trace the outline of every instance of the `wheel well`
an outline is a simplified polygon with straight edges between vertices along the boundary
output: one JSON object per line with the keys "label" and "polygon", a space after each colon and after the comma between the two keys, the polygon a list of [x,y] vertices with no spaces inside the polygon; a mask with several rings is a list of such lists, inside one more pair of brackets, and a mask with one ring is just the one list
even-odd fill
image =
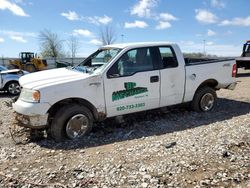
{"label": "wheel well", "polygon": [[217,87],[218,83],[215,79],[209,79],[201,83],[197,89],[196,90],[193,97],[194,97],[198,90],[203,87],[207,86],[212,88],[216,90],[216,85]]}
{"label": "wheel well", "polygon": [[205,86],[212,87],[210,88],[216,89],[216,87],[218,84],[218,82],[214,79],[209,79],[201,83],[199,87],[198,87],[196,91],[201,88]]}
{"label": "wheel well", "polygon": [[94,119],[97,120],[98,118],[98,113],[96,109],[93,104],[92,104],[88,101],[84,99],[78,98],[67,98],[69,99],[65,99],[58,102],[53,105],[48,111],[50,117],[53,117],[56,113],[58,110],[59,109],[63,106],[67,105],[68,104],[78,104],[82,105],[86,107],[90,110],[93,115]]}
{"label": "wheel well", "polygon": [[6,87],[11,83],[18,83],[19,85],[19,82],[15,80],[10,80],[12,81],[7,81],[9,82],[5,83],[4,88],[7,89]]}

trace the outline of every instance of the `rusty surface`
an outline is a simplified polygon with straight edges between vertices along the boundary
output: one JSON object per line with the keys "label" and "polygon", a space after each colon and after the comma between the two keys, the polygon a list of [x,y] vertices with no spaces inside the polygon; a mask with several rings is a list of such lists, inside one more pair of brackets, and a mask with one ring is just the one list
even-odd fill
{"label": "rusty surface", "polygon": [[105,113],[101,111],[102,112],[98,112],[98,121],[102,121],[102,120],[106,119],[106,113]]}
{"label": "rusty surface", "polygon": [[17,123],[18,126],[29,128],[36,129],[42,129],[47,127],[47,116],[28,116],[20,114],[19,114],[15,112],[15,119]]}

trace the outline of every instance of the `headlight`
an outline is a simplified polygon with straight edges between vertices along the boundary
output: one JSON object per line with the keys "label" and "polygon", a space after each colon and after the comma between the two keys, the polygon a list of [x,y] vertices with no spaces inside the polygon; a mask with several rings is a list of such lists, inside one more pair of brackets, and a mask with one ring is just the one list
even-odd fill
{"label": "headlight", "polygon": [[32,90],[23,88],[19,97],[19,99],[27,102],[39,102],[40,100],[40,92],[37,90]]}

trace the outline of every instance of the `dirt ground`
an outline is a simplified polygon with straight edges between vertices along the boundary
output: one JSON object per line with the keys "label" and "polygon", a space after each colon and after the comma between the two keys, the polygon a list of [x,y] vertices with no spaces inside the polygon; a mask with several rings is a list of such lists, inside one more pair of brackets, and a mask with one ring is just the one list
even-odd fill
{"label": "dirt ground", "polygon": [[57,143],[47,138],[30,137],[29,131],[23,129],[17,134],[12,135],[14,128],[13,110],[10,105],[11,98],[1,92],[0,97],[1,116],[0,121],[0,187],[106,187],[250,187],[250,71],[240,70],[237,80],[238,84],[234,91],[226,90],[217,91],[218,102],[214,110],[208,113],[197,113],[185,108],[180,108],[169,111],[156,110],[125,117],[125,123],[118,124],[111,120],[98,124],[89,136],[80,140]]}

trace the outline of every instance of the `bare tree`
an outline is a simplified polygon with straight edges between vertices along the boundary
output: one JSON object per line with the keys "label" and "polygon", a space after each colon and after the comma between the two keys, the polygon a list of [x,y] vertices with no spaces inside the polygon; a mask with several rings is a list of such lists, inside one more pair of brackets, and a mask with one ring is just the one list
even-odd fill
{"label": "bare tree", "polygon": [[45,29],[46,30],[41,31],[39,35],[39,39],[41,44],[41,55],[44,57],[51,57],[55,58],[55,59],[63,54],[62,50],[63,48],[63,40],[60,40],[60,39],[56,33],[54,33],[49,30]]}
{"label": "bare tree", "polygon": [[116,41],[116,32],[113,26],[109,25],[108,25],[103,28],[101,28],[100,33],[100,39],[103,45],[107,45],[112,44]]}
{"label": "bare tree", "polygon": [[78,39],[74,36],[71,36],[67,42],[70,54],[72,60],[72,64],[73,64],[74,58],[75,58],[79,48],[80,47]]}

